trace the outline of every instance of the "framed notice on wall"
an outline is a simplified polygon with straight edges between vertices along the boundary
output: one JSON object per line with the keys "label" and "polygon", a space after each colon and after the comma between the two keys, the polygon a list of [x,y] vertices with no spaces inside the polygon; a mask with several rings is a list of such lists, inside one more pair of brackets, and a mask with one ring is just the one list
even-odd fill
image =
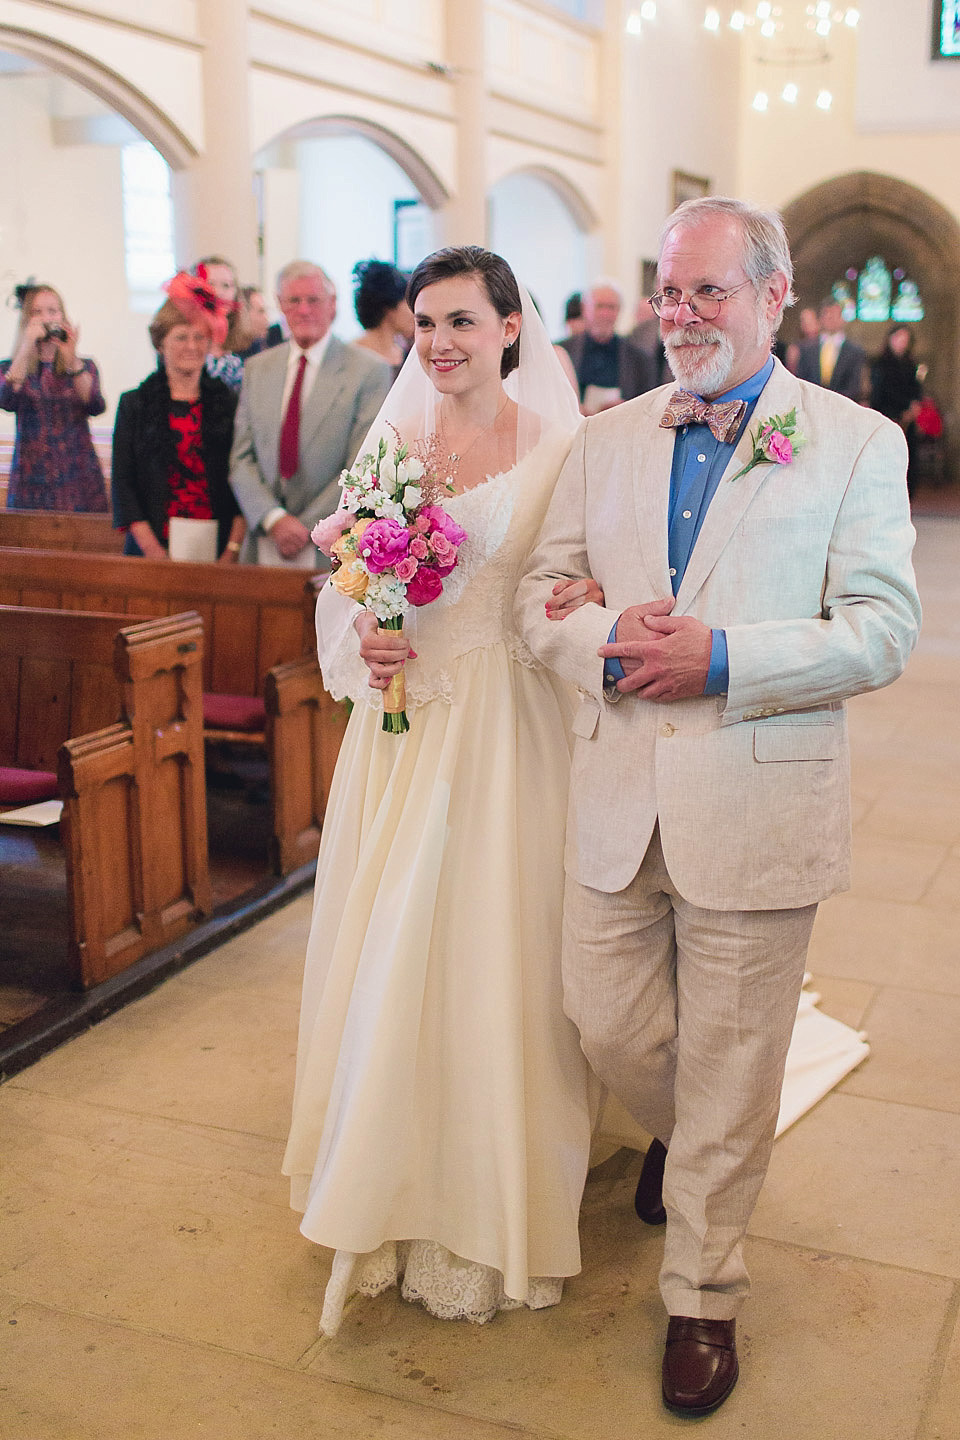
{"label": "framed notice on wall", "polygon": [[671,192],[671,200],[673,209],[686,200],[706,196],[710,191],[710,183],[709,179],[675,169],[672,173]]}
{"label": "framed notice on wall", "polygon": [[932,54],[934,59],[960,59],[960,0],[933,0],[933,19]]}

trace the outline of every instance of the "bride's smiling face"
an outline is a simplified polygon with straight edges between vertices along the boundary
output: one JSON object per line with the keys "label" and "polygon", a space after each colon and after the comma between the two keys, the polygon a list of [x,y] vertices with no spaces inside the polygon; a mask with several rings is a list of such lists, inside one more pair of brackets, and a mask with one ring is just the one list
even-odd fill
{"label": "bride's smiling face", "polygon": [[519,335],[521,319],[519,312],[502,318],[490,301],[481,278],[476,275],[460,275],[436,282],[420,291],[414,306],[416,346],[421,365],[437,389],[444,394],[463,394],[477,387],[499,382],[503,349]]}

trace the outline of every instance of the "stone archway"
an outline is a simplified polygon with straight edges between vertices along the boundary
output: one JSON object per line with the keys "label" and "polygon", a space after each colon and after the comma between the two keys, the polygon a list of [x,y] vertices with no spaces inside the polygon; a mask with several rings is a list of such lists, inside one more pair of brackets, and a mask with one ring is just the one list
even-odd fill
{"label": "stone archway", "polygon": [[[795,289],[802,304],[816,304],[848,267],[860,268],[871,255],[881,254],[889,263],[901,266],[919,285],[925,308],[925,319],[913,325],[919,357],[929,364],[927,387],[947,416],[952,475],[957,475],[960,456],[960,278],[960,227],[953,215],[927,193],[897,178],[872,172],[854,172],[818,185],[783,208],[783,216],[790,239],[795,269]],[[887,327],[856,322],[849,327],[852,335],[872,354],[879,350]],[[796,310],[785,317],[784,339],[796,338]]]}
{"label": "stone archway", "polygon": [[431,210],[440,210],[449,198],[449,193],[437,174],[423,157],[396,133],[374,122],[358,116],[342,115],[325,115],[303,121],[285,130],[262,148],[265,153],[286,142],[323,137],[359,136],[371,142],[389,156],[405,174],[424,202]]}
{"label": "stone archway", "polygon": [[196,148],[178,126],[152,101],[116,72],[94,60],[88,55],[68,45],[27,29],[0,23],[0,48],[34,61],[76,83],[102,100],[131,124],[163,157],[174,171],[186,168],[196,156]]}

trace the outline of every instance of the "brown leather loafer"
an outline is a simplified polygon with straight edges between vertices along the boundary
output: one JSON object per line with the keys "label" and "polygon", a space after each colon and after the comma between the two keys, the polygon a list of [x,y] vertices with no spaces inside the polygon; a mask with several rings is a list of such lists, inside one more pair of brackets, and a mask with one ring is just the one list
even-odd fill
{"label": "brown leather loafer", "polygon": [[713,1320],[679,1316],[670,1316],[662,1372],[662,1390],[664,1403],[668,1409],[682,1416],[695,1417],[706,1415],[720,1406],[735,1387],[739,1372],[735,1340],[735,1320]]}
{"label": "brown leather loafer", "polygon": [[637,1215],[647,1225],[660,1225],[666,1222],[666,1214],[662,1198],[662,1185],[667,1148],[654,1137],[645,1156],[635,1195],[634,1203]]}

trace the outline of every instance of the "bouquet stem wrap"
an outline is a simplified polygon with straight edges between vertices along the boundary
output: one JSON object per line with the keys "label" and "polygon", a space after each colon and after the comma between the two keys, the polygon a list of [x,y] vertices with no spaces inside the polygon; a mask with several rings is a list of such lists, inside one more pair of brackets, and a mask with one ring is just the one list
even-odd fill
{"label": "bouquet stem wrap", "polygon": [[[383,694],[383,718],[382,729],[387,733],[400,734],[409,730],[409,724],[405,711],[406,700],[404,672],[402,668],[392,679]],[[380,623],[379,628],[380,632],[401,632],[403,627],[403,615],[388,618]]]}

